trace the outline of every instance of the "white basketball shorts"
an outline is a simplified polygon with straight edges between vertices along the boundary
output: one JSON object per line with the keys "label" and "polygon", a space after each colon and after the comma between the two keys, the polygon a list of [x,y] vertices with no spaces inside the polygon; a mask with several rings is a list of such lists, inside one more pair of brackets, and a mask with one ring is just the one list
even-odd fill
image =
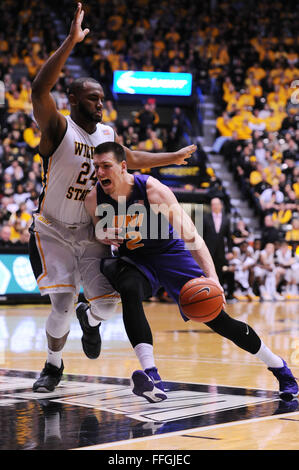
{"label": "white basketball shorts", "polygon": [[38,284],[41,295],[57,293],[71,292],[78,296],[82,284],[85,298],[90,301],[102,298],[115,303],[120,302],[120,297],[100,270],[100,262],[102,257],[111,256],[110,247],[97,242],[94,235],[94,229],[91,223],[74,226],[66,225],[54,220],[50,220],[39,214],[34,214],[34,223],[31,229],[31,236],[29,246],[30,261]]}

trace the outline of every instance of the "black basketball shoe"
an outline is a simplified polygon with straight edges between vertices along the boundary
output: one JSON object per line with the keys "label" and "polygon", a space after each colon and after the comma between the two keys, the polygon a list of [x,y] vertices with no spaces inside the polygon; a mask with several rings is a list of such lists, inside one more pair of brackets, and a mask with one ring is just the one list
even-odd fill
{"label": "black basketball shoe", "polygon": [[99,329],[101,323],[98,325],[93,327],[89,325],[88,320],[87,314],[86,312],[89,307],[88,304],[83,303],[79,303],[76,309],[76,314],[80,324],[83,334],[81,339],[83,350],[86,356],[90,359],[95,359],[99,357],[101,350],[101,339]]}
{"label": "black basketball shoe", "polygon": [[46,362],[44,367],[41,373],[39,378],[37,380],[33,385],[33,391],[36,392],[45,392],[45,393],[54,391],[55,388],[59,383],[62,377],[64,367],[63,360],[60,368],[55,366],[50,363]]}

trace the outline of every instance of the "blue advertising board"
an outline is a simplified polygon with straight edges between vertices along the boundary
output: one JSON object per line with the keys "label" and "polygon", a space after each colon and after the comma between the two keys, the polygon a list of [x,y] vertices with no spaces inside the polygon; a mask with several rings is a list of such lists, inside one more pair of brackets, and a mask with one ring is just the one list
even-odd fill
{"label": "blue advertising board", "polygon": [[0,254],[0,295],[13,294],[39,294],[39,290],[32,270],[28,254]]}
{"label": "blue advertising board", "polygon": [[130,71],[115,71],[113,78],[113,92],[117,93],[133,95],[137,94],[148,95],[180,96],[190,96],[192,93],[192,74],[184,73],[156,72]]}
{"label": "blue advertising board", "polygon": [[[23,295],[25,300],[27,294],[40,296],[40,292],[35,278],[33,273],[28,254],[12,254],[0,253],[0,296],[15,295]],[[83,292],[82,287],[80,292]]]}

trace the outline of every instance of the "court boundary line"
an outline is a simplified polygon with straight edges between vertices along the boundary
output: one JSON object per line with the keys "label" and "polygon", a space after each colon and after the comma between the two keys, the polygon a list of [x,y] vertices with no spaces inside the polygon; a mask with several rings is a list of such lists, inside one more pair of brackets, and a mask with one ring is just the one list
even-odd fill
{"label": "court boundary line", "polygon": [[[170,438],[174,436],[181,436],[187,432],[190,433],[200,432],[208,430],[218,429],[226,427],[252,423],[271,420],[276,419],[281,419],[280,416],[286,417],[290,415],[294,416],[299,415],[299,411],[297,412],[283,413],[280,415],[275,415],[258,418],[249,419],[240,421],[234,421],[232,422],[200,427],[199,428],[187,429],[180,431],[141,438],[130,439],[106,444],[101,444],[92,446],[70,449],[73,450],[96,450],[107,449],[112,447],[135,443],[133,444],[166,438]],[[122,450],[121,448],[116,450]]]}
{"label": "court boundary line", "polygon": [[[265,392],[277,392],[277,389],[271,389],[243,386],[237,385],[239,386],[223,384],[216,383],[218,384],[212,384],[209,382],[195,382],[179,380],[164,379],[165,382],[171,382],[180,384],[184,383],[192,385],[203,385],[219,387],[236,388],[246,389],[253,390],[259,390]],[[127,379],[130,377],[123,377],[112,375],[101,375],[93,374],[93,375],[78,373],[66,373],[65,375],[77,376],[88,377],[97,377],[119,379]],[[0,367],[0,371],[3,370],[21,372],[40,373],[40,370],[24,369],[17,369],[15,368],[11,369],[4,367]]]}

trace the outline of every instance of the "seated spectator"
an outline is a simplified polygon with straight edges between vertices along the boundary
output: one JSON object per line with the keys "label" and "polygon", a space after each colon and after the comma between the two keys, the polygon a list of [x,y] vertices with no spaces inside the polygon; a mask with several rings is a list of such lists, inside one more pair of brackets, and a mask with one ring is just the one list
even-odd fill
{"label": "seated spectator", "polygon": [[292,138],[291,138],[288,143],[288,147],[287,149],[283,151],[283,161],[289,160],[293,160],[295,161],[299,160],[299,157],[298,146],[294,139]]}
{"label": "seated spectator", "polygon": [[250,253],[248,249],[248,243],[244,240],[239,247],[233,247],[232,251],[233,257],[229,261],[229,267],[233,269],[234,273],[235,287],[234,297],[240,300],[257,300],[257,296],[253,292],[252,288],[249,283],[250,277],[250,269],[254,266],[255,262]]}
{"label": "seated spectator", "polygon": [[151,129],[147,129],[147,138],[145,141],[141,141],[137,147],[141,150],[154,152],[158,152],[163,150],[163,144],[162,140],[157,137],[157,133]]}
{"label": "seated spectator", "polygon": [[266,126],[265,122],[259,115],[259,110],[258,108],[254,108],[253,113],[252,111],[251,115],[248,120],[248,125],[252,131],[259,131],[263,132],[265,130]]}
{"label": "seated spectator", "polygon": [[14,181],[19,182],[17,181],[22,181],[23,177],[24,179],[24,174],[23,170],[18,161],[19,160],[13,160],[10,166],[8,166],[5,170],[5,174],[11,175]]}
{"label": "seated spectator", "polygon": [[4,196],[10,196],[14,194],[14,179],[12,175],[8,173],[4,173],[3,177],[2,178],[1,191]]}
{"label": "seated spectator", "polygon": [[28,229],[21,229],[20,231],[19,238],[15,244],[14,246],[21,246],[25,248],[28,248],[28,244],[30,239],[30,234]]}
{"label": "seated spectator", "polygon": [[257,164],[255,169],[250,173],[250,183],[253,187],[254,194],[257,199],[259,199],[261,194],[267,189],[271,188],[271,186],[268,182],[267,180],[268,176],[267,175],[264,171],[262,166],[259,164]]}
{"label": "seated spectator", "polygon": [[297,286],[299,282],[299,263],[295,256],[292,256],[292,249],[289,248],[288,242],[284,240],[280,243],[280,247],[276,250],[276,259],[277,269],[280,268],[280,271],[276,272],[278,276],[277,283],[283,282],[286,284],[285,289],[285,297],[291,299],[298,295],[298,288]]}
{"label": "seated spectator", "polygon": [[12,229],[11,228],[9,225],[5,225],[1,228],[0,233],[0,248],[10,248],[14,246],[13,242],[11,240]]}
{"label": "seated spectator", "polygon": [[277,287],[278,283],[277,278],[277,269],[275,265],[274,257],[275,251],[275,247],[273,243],[267,243],[264,248],[260,253],[259,260],[257,264],[254,268],[254,274],[257,281],[259,285],[259,288],[261,299],[265,301],[270,300],[284,300],[284,297],[280,295],[277,291]]}
{"label": "seated spectator", "polygon": [[27,127],[24,131],[24,135],[23,133],[24,140],[30,148],[35,150],[38,151],[38,148],[40,140],[41,134],[39,129],[35,121],[32,121],[29,127]]}
{"label": "seated spectator", "polygon": [[231,139],[234,129],[234,127],[232,123],[229,115],[227,111],[224,111],[221,116],[216,119],[216,128],[219,134],[219,135],[216,139],[213,145],[212,151],[218,154],[221,150],[222,145],[229,139]]}
{"label": "seated spectator", "polygon": [[272,243],[273,244],[279,240],[280,238],[280,232],[273,220],[272,215],[266,215],[264,218],[263,226],[262,231],[261,246],[263,250],[266,244]]}
{"label": "seated spectator", "polygon": [[143,109],[136,114],[134,122],[138,127],[139,141],[144,141],[148,135],[146,133],[149,128],[154,129],[160,121],[160,118],[156,110],[156,102],[154,98],[148,99],[143,108]]}
{"label": "seated spectator", "polygon": [[243,243],[247,241],[250,234],[248,227],[246,226],[244,221],[241,219],[237,222],[235,230],[233,231],[232,236],[233,243],[235,246],[239,246]]}
{"label": "seated spectator", "polygon": [[285,240],[292,243],[299,243],[299,218],[294,218],[291,223],[292,225],[292,229],[288,230],[285,235]]}
{"label": "seated spectator", "polygon": [[168,152],[172,152],[175,151],[182,146],[183,135],[184,131],[184,127],[182,121],[177,117],[173,117],[171,123],[170,128],[167,134],[166,143],[166,147]]}
{"label": "seated spectator", "polygon": [[264,190],[261,194],[259,198],[262,210],[266,212],[272,211],[280,208],[280,206],[284,201],[284,195],[279,189],[279,185],[276,183],[270,188]]}
{"label": "seated spectator", "polygon": [[8,91],[6,94],[6,98],[8,102],[8,112],[9,114],[13,114],[21,112],[24,112],[24,102],[21,97],[20,92],[16,89],[15,89]]}
{"label": "seated spectator", "polygon": [[263,139],[259,139],[256,144],[254,152],[255,155],[258,163],[264,168],[268,165],[268,163],[266,157],[266,150],[265,145]]}
{"label": "seated spectator", "polygon": [[32,215],[28,212],[26,207],[26,203],[22,203],[17,211],[10,216],[9,221],[9,225],[14,225],[17,221],[18,223],[20,228],[23,229],[27,228],[30,226],[32,219]]}
{"label": "seated spectator", "polygon": [[64,89],[64,88],[60,82],[58,82],[55,86],[55,88],[52,94],[54,98],[56,105],[57,109],[64,115],[66,115],[70,114],[70,109],[67,95]]}
{"label": "seated spectator", "polygon": [[111,126],[115,126],[117,120],[118,114],[116,110],[113,105],[113,103],[111,100],[107,100],[104,104],[102,120],[103,124],[109,125]]}
{"label": "seated spectator", "polygon": [[36,189],[32,189],[30,192],[30,196],[26,201],[26,211],[32,214],[33,212],[38,210],[39,204],[39,198],[38,193],[34,190]]}

